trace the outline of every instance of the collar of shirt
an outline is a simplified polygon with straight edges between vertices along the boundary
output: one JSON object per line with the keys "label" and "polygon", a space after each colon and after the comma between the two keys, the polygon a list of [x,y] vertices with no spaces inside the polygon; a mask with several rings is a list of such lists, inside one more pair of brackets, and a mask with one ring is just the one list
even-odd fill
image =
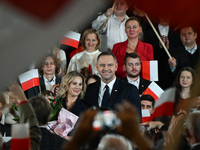
{"label": "collar of shirt", "polygon": [[[3,125],[5,124],[5,115],[3,113],[1,119],[0,123]],[[3,134],[3,133],[2,132],[2,134]]]}
{"label": "collar of shirt", "polygon": [[[125,18],[122,23],[124,22],[125,23],[127,19],[128,19],[130,18],[126,15],[125,14]],[[114,13],[113,16],[114,17],[112,18],[117,19],[121,22]]]}
{"label": "collar of shirt", "polygon": [[[106,86],[106,82],[105,84],[101,79],[101,83],[98,97],[98,103],[100,108],[101,106],[101,105],[104,93],[106,89],[105,86]],[[116,76],[111,82],[107,84],[109,87],[109,93],[111,96],[111,94],[113,87],[114,84],[116,80]]]}
{"label": "collar of shirt", "polygon": [[159,30],[161,35],[163,35],[168,36],[169,30],[169,25],[165,27],[159,24],[158,27]]}
{"label": "collar of shirt", "polygon": [[93,52],[87,52],[89,51],[85,50],[85,53],[89,55],[93,55],[99,53],[99,50],[98,49]]}
{"label": "collar of shirt", "polygon": [[138,90],[139,88],[140,75],[136,81],[131,80],[127,75],[128,84],[129,83],[136,86],[137,88]]}
{"label": "collar of shirt", "polygon": [[[109,94],[111,94],[113,87],[114,84],[116,80],[116,76],[112,81],[107,84],[109,88]],[[102,95],[104,93],[105,89],[106,83],[104,83],[101,79],[101,89]]]}
{"label": "collar of shirt", "polygon": [[45,83],[51,84],[51,85],[55,84],[55,78],[56,80],[55,74],[53,78],[51,81],[49,80],[44,76],[43,76]]}
{"label": "collar of shirt", "polygon": [[187,51],[191,54],[194,54],[197,49],[197,44],[195,44],[194,48],[191,50],[185,46],[184,46],[186,50]]}
{"label": "collar of shirt", "polygon": [[192,145],[191,148],[195,146],[200,145],[200,143],[196,143]]}

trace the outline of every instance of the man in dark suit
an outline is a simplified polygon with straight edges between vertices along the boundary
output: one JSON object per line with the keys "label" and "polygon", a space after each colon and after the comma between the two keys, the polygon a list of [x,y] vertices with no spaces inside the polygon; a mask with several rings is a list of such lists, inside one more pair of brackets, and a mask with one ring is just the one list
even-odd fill
{"label": "man in dark suit", "polygon": [[136,106],[139,111],[139,112],[141,116],[141,106],[140,99],[138,91],[136,87],[123,81],[122,81],[115,76],[115,70],[116,72],[118,66],[117,61],[115,55],[109,52],[103,52],[98,56],[97,61],[97,70],[101,76],[101,80],[89,85],[88,85],[85,97],[86,104],[87,102],[90,107],[92,106],[101,107],[105,107],[109,108],[114,109],[115,104],[120,103],[124,100],[128,100],[129,101],[134,105]]}
{"label": "man in dark suit", "polygon": [[139,91],[139,94],[142,95],[142,94],[147,87],[148,87],[151,82],[147,80],[142,78],[141,76],[140,78],[141,65],[141,61],[139,55],[136,53],[128,53],[125,55],[124,62],[124,69],[126,70],[127,76],[121,79],[122,80],[127,82],[136,86]]}
{"label": "man in dark suit", "polygon": [[25,91],[27,98],[29,98],[38,95],[40,92],[41,89],[41,92],[45,90],[49,90],[53,92],[55,91],[54,89],[58,87],[61,81],[61,79],[60,78],[56,76],[59,72],[60,70],[60,63],[56,56],[52,54],[48,54],[43,60],[40,65],[38,69],[41,76],[39,79],[40,83],[40,87],[34,87],[26,91]]}
{"label": "man in dark suit", "polygon": [[187,117],[186,122],[186,129],[185,131],[186,135],[185,135],[191,147],[190,150],[199,150],[200,148],[200,114],[199,112],[195,112],[191,114]]}
{"label": "man in dark suit", "polygon": [[38,120],[40,130],[42,134],[42,137],[40,146],[40,150],[57,150],[61,149],[63,143],[67,141],[66,140],[58,135],[56,134],[54,134],[47,130],[46,127],[45,127],[49,119],[49,117],[51,113],[51,107],[49,103],[45,98],[46,97],[40,96],[36,96],[31,98],[30,98],[28,102],[31,104],[35,112],[36,116]]}
{"label": "man in dark suit", "polygon": [[[154,29],[151,29],[147,31],[145,37],[145,42],[152,44],[154,52],[154,59],[158,61],[158,71],[159,78],[158,85],[162,87],[162,89],[165,89],[169,87],[169,86],[166,79],[167,74],[166,73],[166,69],[168,66],[168,60],[169,58],[163,47],[161,45],[156,35],[153,30]],[[180,46],[181,45],[181,41],[178,32],[172,29],[169,24],[170,23],[168,19],[165,19],[163,18],[159,20],[159,24],[156,26],[155,27],[158,33],[162,38],[161,38],[163,41],[165,45],[168,50],[172,50]]]}
{"label": "man in dark suit", "polygon": [[170,52],[173,57],[170,59],[168,61],[170,67],[169,70],[170,70],[169,73],[172,73],[172,78],[175,78],[179,70],[184,67],[190,67],[194,69],[197,65],[200,59],[200,45],[199,47],[196,43],[197,34],[194,28],[192,27],[182,27],[181,30],[180,36],[182,43],[182,45],[176,49]]}

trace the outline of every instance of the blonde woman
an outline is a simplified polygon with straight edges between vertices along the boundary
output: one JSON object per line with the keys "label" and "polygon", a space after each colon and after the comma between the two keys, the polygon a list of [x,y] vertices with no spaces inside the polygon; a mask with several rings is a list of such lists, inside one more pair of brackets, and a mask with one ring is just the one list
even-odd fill
{"label": "blonde woman", "polygon": [[70,111],[76,115],[79,116],[79,115],[84,108],[85,108],[84,105],[83,101],[80,99],[83,99],[85,93],[86,87],[84,80],[84,77],[79,73],[75,71],[71,71],[63,77],[61,83],[59,91],[59,95],[63,98],[63,107],[69,111]]}

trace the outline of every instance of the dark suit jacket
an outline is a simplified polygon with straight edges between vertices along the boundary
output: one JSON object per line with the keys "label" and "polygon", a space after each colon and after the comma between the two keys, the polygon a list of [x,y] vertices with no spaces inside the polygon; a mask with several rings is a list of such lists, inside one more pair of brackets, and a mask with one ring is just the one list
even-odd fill
{"label": "dark suit jacket", "polygon": [[[26,95],[28,99],[34,96],[36,96],[40,93],[39,88],[37,85],[36,87],[34,87],[26,91],[25,92]],[[46,90],[46,89],[43,76],[39,78],[41,90],[41,92]],[[60,78],[56,76],[56,84],[60,83],[59,84],[61,83],[61,79]]]}
{"label": "dark suit jacket", "polygon": [[[165,48],[160,48],[159,43],[159,41],[156,35],[152,29],[151,29],[149,30],[148,30],[145,36],[145,42],[152,44],[154,53],[154,59],[157,60],[158,60],[158,70],[159,80],[160,81],[156,82],[162,89],[165,89],[169,87],[168,82],[166,79],[168,75],[166,72],[167,70],[168,65],[169,67],[168,61],[169,57],[168,56],[164,49]],[[171,29],[169,29],[168,37],[169,43],[169,50],[170,50],[174,49],[178,47],[182,44],[178,33]],[[158,25],[155,25],[155,27],[158,33],[160,34],[158,27]]]}
{"label": "dark suit jacket", "polygon": [[[139,93],[136,87],[135,86],[120,80],[121,79],[116,78],[116,80],[113,86],[113,88],[107,104],[107,107],[114,109],[115,104],[120,103],[124,100],[127,100],[137,107],[138,111],[139,109],[140,116],[141,114],[141,105]],[[92,84],[88,85],[86,92],[85,99],[86,103],[90,106],[88,107],[94,106],[99,107],[98,102],[99,90],[101,82],[100,80]]]}
{"label": "dark suit jacket", "polygon": [[[180,69],[184,67],[190,67],[194,69],[195,69],[195,66],[191,66],[190,61],[188,57],[187,51],[186,51],[184,46],[182,44],[181,46],[177,48],[170,51],[168,51],[172,54],[170,55],[175,58],[177,63],[177,65],[175,71],[172,73],[170,68],[168,64],[167,69],[166,75],[167,74],[166,80],[172,85]],[[197,49],[197,50],[199,54],[197,62],[199,62],[200,58],[200,47],[198,44]]]}
{"label": "dark suit jacket", "polygon": [[63,138],[57,135],[52,133],[45,128],[40,128],[42,135],[41,143],[40,146],[40,150],[57,150],[61,149],[63,143],[67,141]]}
{"label": "dark suit jacket", "polygon": [[[144,92],[146,88],[150,85],[151,81],[149,81],[145,79],[144,80],[141,76],[140,78],[139,89],[138,90],[140,95]],[[128,82],[127,77],[125,77],[120,80],[122,80],[126,82]]]}
{"label": "dark suit jacket", "polygon": [[196,145],[196,146],[191,147],[190,150],[200,150],[200,145]]}
{"label": "dark suit jacket", "polygon": [[[82,112],[86,109],[87,109],[87,104],[84,104],[86,103],[82,100],[78,98],[75,103],[70,112],[71,112],[76,115],[79,116],[81,113]],[[63,104],[62,104],[65,109],[67,109],[66,102],[66,97],[64,97],[63,100]]]}
{"label": "dark suit jacket", "polygon": [[[170,51],[171,55],[176,59],[177,65],[176,70],[174,71],[178,72],[181,68],[186,67],[190,67],[194,69],[195,66],[191,66],[190,61],[187,54],[188,52],[186,51],[184,46],[182,45],[176,49]],[[197,50],[199,53],[198,60],[196,61],[199,61],[200,59],[200,47],[198,44],[197,46]]]}
{"label": "dark suit jacket", "polygon": [[10,124],[6,124],[4,125],[0,123],[0,131],[3,136],[5,132],[6,134],[6,136],[11,136],[11,125]]}

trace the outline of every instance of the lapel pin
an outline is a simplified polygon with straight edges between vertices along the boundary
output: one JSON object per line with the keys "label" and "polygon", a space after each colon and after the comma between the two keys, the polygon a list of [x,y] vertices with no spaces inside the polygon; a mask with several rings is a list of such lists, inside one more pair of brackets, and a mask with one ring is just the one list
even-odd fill
{"label": "lapel pin", "polygon": [[114,91],[117,92],[117,90]]}
{"label": "lapel pin", "polygon": [[144,85],[141,86],[144,87]]}

